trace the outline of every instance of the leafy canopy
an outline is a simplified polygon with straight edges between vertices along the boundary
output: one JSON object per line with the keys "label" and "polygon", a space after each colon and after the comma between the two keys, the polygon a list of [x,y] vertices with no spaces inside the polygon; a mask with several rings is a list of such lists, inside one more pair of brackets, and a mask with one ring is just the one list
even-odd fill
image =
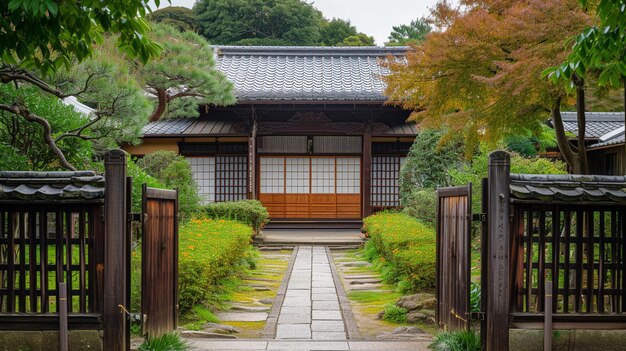
{"label": "leafy canopy", "polygon": [[[158,55],[160,47],[146,37],[149,27],[143,17],[149,9],[149,0],[116,0],[104,2],[97,0],[76,1],[72,0],[10,0],[0,2],[0,12],[2,16],[0,23],[0,56],[4,63],[19,64],[25,68],[37,70],[45,74],[53,73],[63,66],[69,67],[75,60],[81,61],[93,54],[92,43],[101,42],[103,33],[108,32],[120,33],[117,45],[128,55],[137,58],[144,62]],[[157,7],[160,1],[155,0]]]}
{"label": "leafy canopy", "polygon": [[193,9],[197,16],[199,23],[199,32],[212,44],[249,45],[316,45],[320,39],[320,24],[323,18],[321,12],[311,4],[298,0],[199,0],[195,4]]}
{"label": "leafy canopy", "polygon": [[[544,73],[551,81],[556,83],[562,80],[566,80],[568,90],[573,90],[573,84],[572,79],[574,75],[583,76],[589,71],[599,71],[598,85],[616,88],[621,87],[626,77],[626,0],[600,0],[597,4],[595,12],[599,20],[597,24],[584,29],[575,39],[571,53],[562,64],[547,69]],[[588,0],[579,0],[583,7],[590,5]]]}
{"label": "leafy canopy", "polygon": [[349,21],[333,18],[331,21],[323,20],[321,24],[320,35],[320,45],[331,46],[370,46],[374,45],[374,38],[363,33],[359,33],[356,28]]}
{"label": "leafy canopy", "polygon": [[399,26],[393,26],[392,31],[388,38],[388,42],[384,45],[391,46],[419,45],[432,30],[432,27],[428,23],[426,18],[422,18],[410,21],[410,24],[403,24]]}
{"label": "leafy canopy", "polygon": [[565,91],[541,78],[541,73],[545,68],[562,62],[568,53],[563,44],[565,39],[574,35],[592,22],[592,18],[580,8],[575,0],[534,1],[514,1],[466,0],[463,9],[452,7],[445,1],[439,3],[433,11],[434,26],[445,30],[432,32],[423,43],[408,52],[406,62],[390,62],[392,74],[385,78],[388,85],[386,92],[390,98],[389,102],[414,111],[412,119],[432,127],[446,126],[450,133],[464,134],[468,148],[476,147],[479,139],[496,141],[507,135],[519,133],[525,129],[537,132],[550,111],[566,96]]}
{"label": "leafy canopy", "polygon": [[146,16],[150,21],[158,23],[164,23],[172,26],[176,28],[180,31],[195,31],[198,26],[198,22],[193,10],[185,7],[175,6],[171,6],[156,10]]}

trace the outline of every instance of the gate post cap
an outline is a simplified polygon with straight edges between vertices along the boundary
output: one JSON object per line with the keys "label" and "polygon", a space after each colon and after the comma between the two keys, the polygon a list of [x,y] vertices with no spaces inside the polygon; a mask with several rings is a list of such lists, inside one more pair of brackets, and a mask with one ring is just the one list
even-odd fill
{"label": "gate post cap", "polygon": [[489,163],[490,165],[495,164],[499,164],[506,165],[510,164],[510,154],[507,152],[503,150],[498,150],[491,152],[489,155]]}
{"label": "gate post cap", "polygon": [[124,150],[120,149],[111,149],[106,152],[104,156],[105,162],[121,162],[125,161],[127,154]]}

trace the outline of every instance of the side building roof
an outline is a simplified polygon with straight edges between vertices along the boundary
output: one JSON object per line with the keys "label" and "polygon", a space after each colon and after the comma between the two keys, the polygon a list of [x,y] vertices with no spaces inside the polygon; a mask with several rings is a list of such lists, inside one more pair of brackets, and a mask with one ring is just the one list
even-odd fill
{"label": "side building roof", "polygon": [[[624,112],[585,112],[586,122],[585,138],[598,139],[602,136],[616,129],[624,126]],[[577,114],[576,112],[562,112],[561,114],[565,130],[578,136]]]}

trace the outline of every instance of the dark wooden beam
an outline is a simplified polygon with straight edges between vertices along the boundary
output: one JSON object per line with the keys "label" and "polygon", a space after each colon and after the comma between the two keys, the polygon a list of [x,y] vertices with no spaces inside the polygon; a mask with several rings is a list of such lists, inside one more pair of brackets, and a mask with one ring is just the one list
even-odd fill
{"label": "dark wooden beam", "polygon": [[486,351],[509,351],[509,313],[510,303],[509,268],[510,233],[509,229],[510,195],[509,185],[510,181],[510,155],[503,151],[495,151],[489,155],[488,192],[488,239],[487,276],[487,287],[486,322],[487,326],[486,343]]}
{"label": "dark wooden beam", "polygon": [[362,216],[365,217],[369,216],[372,212],[371,205],[371,168],[372,150],[371,131],[371,127],[372,126],[368,125],[363,136],[362,170]]}
{"label": "dark wooden beam", "polygon": [[104,212],[105,218],[105,233],[104,240],[105,244],[104,261],[104,288],[103,317],[104,325],[103,348],[108,351],[127,351],[131,345],[127,337],[127,331],[128,326],[126,312],[131,307],[126,305],[128,291],[127,280],[127,257],[128,253],[127,240],[127,222],[126,203],[127,199],[126,176],[126,153],[122,150],[116,149],[108,151],[105,155],[105,176],[106,180]]}

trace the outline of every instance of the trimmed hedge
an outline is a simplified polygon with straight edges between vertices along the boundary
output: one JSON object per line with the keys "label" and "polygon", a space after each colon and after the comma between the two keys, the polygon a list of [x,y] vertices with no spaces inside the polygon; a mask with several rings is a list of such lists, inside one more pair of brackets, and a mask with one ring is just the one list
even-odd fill
{"label": "trimmed hedge", "polygon": [[190,311],[194,305],[206,305],[219,288],[219,282],[233,273],[251,251],[252,229],[246,225],[235,221],[212,219],[193,219],[181,226],[179,234],[179,303],[181,314]]}
{"label": "trimmed hedge", "polygon": [[391,283],[397,284],[398,290],[402,292],[414,292],[425,289],[435,288],[436,243],[436,235],[435,230],[416,219],[404,213],[390,212],[383,212],[367,217],[364,221],[364,228],[370,239],[366,245],[366,256],[382,270],[384,279]]}
{"label": "trimmed hedge", "polygon": [[228,202],[223,202],[213,203],[203,206],[202,210],[206,214],[208,218],[219,219],[226,219],[235,220],[248,225],[252,227],[255,234],[258,234],[269,221],[269,215],[266,208],[262,205],[260,201],[254,200],[240,200],[242,201]]}

